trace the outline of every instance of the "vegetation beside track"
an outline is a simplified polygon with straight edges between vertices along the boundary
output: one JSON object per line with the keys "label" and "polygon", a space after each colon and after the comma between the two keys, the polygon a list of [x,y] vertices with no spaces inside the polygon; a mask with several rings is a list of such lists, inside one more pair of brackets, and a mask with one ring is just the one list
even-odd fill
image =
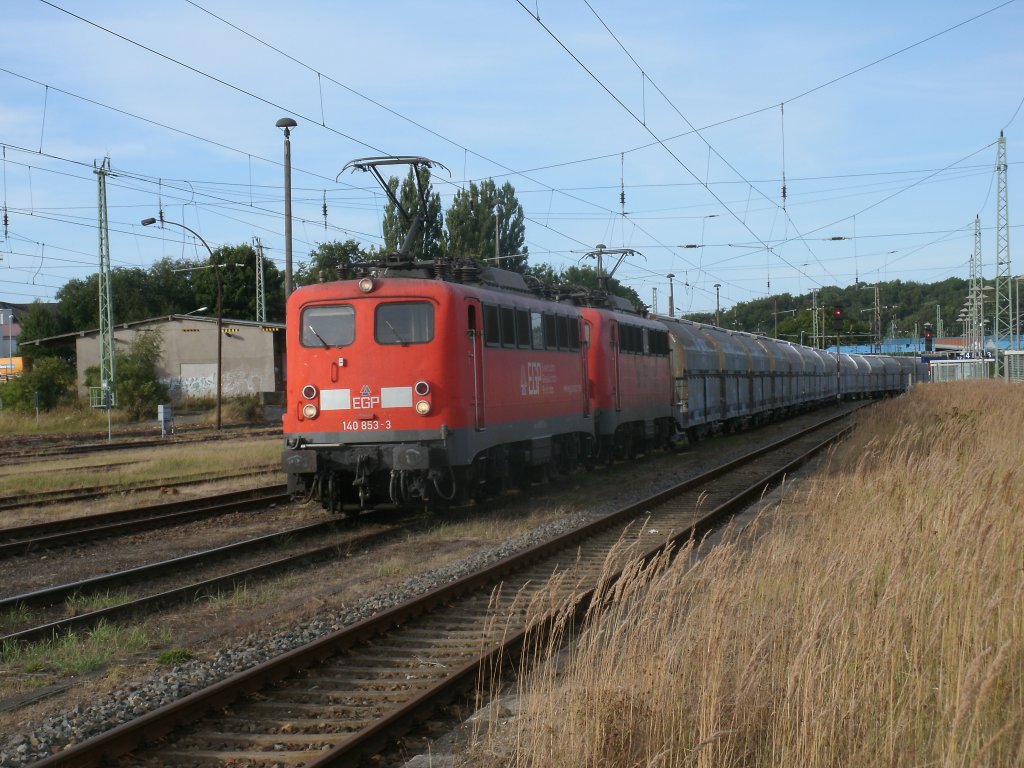
{"label": "vegetation beside track", "polygon": [[991,381],[918,386],[910,395],[873,408],[818,475],[756,524],[757,542],[751,547],[751,532],[730,534],[693,569],[686,556],[637,568],[612,593],[598,596],[586,628],[566,657],[555,654],[557,644],[538,651],[533,672],[525,672],[518,718],[499,710],[469,750],[473,765],[686,766],[833,765],[1018,765],[1024,756],[1024,570],[1022,564],[1024,478],[1019,471],[1024,388]]}
{"label": "vegetation beside track", "polygon": [[[70,438],[93,435],[98,439],[106,439],[108,431],[108,415],[106,410],[90,407],[85,401],[74,401],[35,413],[0,407],[0,435],[12,437],[45,436],[66,436]],[[266,423],[273,426],[280,426],[280,421],[266,421],[261,404],[256,396],[224,398],[222,406],[222,423],[225,427]],[[176,407],[176,419],[198,428],[211,427],[215,422],[214,399],[210,398],[193,398]],[[110,412],[110,426],[115,437],[125,434],[160,434],[155,407],[151,419],[141,420],[122,410],[114,409]]]}
{"label": "vegetation beside track", "polygon": [[[266,476],[268,466],[276,466],[280,457],[280,438],[269,436],[232,441],[230,449],[216,442],[134,448],[128,462],[123,453],[102,466],[102,453],[68,457],[47,458],[28,464],[15,465],[6,470],[0,470],[0,496],[4,497],[43,492],[103,486],[114,492],[147,484],[178,481],[182,478],[211,478],[251,470],[255,476]],[[35,464],[39,471],[32,471]]]}

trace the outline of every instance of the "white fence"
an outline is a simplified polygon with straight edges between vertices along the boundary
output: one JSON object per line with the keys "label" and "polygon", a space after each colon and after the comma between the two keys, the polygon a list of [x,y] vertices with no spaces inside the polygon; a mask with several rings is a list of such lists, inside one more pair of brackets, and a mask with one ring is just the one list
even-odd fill
{"label": "white fence", "polygon": [[1004,353],[1005,365],[1005,378],[1010,381],[1020,383],[1024,383],[1024,351],[1008,351]]}
{"label": "white fence", "polygon": [[932,360],[930,364],[931,380],[935,382],[946,381],[954,381],[970,379],[986,379],[991,378],[995,361],[984,359],[959,359],[957,360]]}

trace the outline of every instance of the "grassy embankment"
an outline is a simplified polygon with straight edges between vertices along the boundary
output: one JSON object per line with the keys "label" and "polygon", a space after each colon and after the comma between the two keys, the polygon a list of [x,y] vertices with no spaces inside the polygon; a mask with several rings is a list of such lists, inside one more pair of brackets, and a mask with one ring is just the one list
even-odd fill
{"label": "grassy embankment", "polygon": [[856,433],[837,450],[828,468],[756,525],[761,536],[752,547],[746,534],[733,535],[692,569],[683,557],[636,572],[601,602],[570,652],[524,676],[520,715],[499,722],[470,749],[473,764],[539,766],[908,766],[1019,766],[1024,764],[1024,480],[1021,470],[1024,387],[986,382],[918,386],[910,396],[883,403],[862,418]]}

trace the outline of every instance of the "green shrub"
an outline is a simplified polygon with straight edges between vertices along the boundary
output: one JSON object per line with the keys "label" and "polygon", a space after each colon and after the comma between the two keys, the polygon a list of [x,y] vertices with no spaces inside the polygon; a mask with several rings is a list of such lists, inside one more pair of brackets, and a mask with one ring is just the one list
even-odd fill
{"label": "green shrub", "polygon": [[31,371],[0,385],[0,398],[5,409],[21,412],[31,412],[36,408],[35,396],[39,394],[39,409],[49,410],[65,399],[75,379],[75,371],[69,364],[56,357],[37,359]]}
{"label": "green shrub", "polygon": [[158,380],[157,368],[162,356],[162,346],[163,338],[160,330],[149,329],[140,332],[131,343],[127,351],[118,355],[115,372],[117,405],[135,419],[151,416],[156,412],[156,406],[169,400],[168,388]]}

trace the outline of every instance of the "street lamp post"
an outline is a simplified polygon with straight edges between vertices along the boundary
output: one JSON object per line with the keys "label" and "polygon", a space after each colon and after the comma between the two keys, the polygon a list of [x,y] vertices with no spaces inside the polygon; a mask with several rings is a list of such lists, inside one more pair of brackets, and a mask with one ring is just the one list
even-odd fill
{"label": "street lamp post", "polygon": [[[209,253],[216,280],[216,327],[217,343],[215,411],[215,429],[220,431],[222,424],[221,414],[222,392],[222,342],[223,338],[222,327],[222,283],[220,267],[210,246],[201,235],[186,225],[173,221],[162,219],[160,223],[164,225],[169,224],[180,228],[190,233],[200,241]],[[148,226],[157,223],[157,219],[151,217],[142,220],[141,225]]]}
{"label": "street lamp post", "polygon": [[720,326],[720,310],[719,293],[721,284],[717,283],[713,286],[716,291],[716,326]]}
{"label": "street lamp post", "polygon": [[297,123],[294,119],[286,117],[279,119],[276,123],[276,127],[283,129],[284,135],[284,203],[285,209],[284,213],[285,219],[285,278],[284,286],[286,302],[292,291],[292,229],[291,196],[291,162],[290,129],[296,127]]}

